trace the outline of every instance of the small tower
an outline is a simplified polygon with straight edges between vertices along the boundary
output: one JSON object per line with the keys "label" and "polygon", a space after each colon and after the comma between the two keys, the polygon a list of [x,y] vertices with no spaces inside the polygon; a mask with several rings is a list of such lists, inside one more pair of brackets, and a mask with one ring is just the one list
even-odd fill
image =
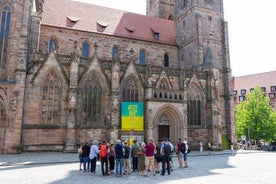
{"label": "small tower", "polygon": [[[186,0],[175,0],[175,18],[174,16],[175,23],[176,41],[179,47],[179,56],[180,66],[183,68],[190,68],[197,67],[203,64],[203,57],[206,50],[208,46],[214,51],[214,57],[218,56],[223,52],[225,40],[224,38],[225,32],[224,22],[223,5],[223,0],[200,0],[196,1]],[[220,67],[222,67],[222,58],[216,59]]]}
{"label": "small tower", "polygon": [[170,20],[174,20],[174,0],[147,0],[147,12],[146,12],[148,16],[151,16],[166,19]]}

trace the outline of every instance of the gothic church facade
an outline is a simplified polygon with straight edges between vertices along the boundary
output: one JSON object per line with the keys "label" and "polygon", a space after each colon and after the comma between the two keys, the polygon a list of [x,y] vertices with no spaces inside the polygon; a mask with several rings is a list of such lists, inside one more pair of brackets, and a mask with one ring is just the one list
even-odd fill
{"label": "gothic church facade", "polygon": [[[233,116],[231,94],[231,71],[229,58],[228,31],[223,12],[223,0],[147,0],[147,16],[69,0],[29,0],[25,1],[11,0],[1,0],[0,5],[1,18],[0,43],[0,153],[18,153],[24,151],[54,151],[75,152],[77,146],[85,140],[113,140],[133,137],[145,142],[150,136],[156,140],[168,137],[174,144],[178,138],[187,139],[191,146],[197,147],[197,141],[212,142],[215,148],[222,148],[222,140],[235,141],[235,128]],[[142,129],[122,129],[122,102],[142,103]]]}

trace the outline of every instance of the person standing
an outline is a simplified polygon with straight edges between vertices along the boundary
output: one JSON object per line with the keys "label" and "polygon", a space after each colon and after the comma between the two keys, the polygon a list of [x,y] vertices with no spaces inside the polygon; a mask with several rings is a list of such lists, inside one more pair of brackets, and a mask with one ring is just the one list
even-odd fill
{"label": "person standing", "polygon": [[165,173],[165,166],[168,174],[169,176],[170,174],[170,161],[171,147],[167,139],[165,138],[164,137],[163,144],[161,145],[161,149],[160,151],[162,155],[162,170],[161,175],[163,175],[164,177]]}
{"label": "person standing", "polygon": [[199,150],[202,154],[203,150],[203,144],[200,140],[199,145]]}
{"label": "person standing", "polygon": [[153,139],[151,138],[148,139],[148,143],[145,147],[146,151],[145,152],[145,174],[143,175],[148,176],[148,172],[150,165],[152,170],[154,176],[155,176],[155,172],[154,157],[154,153],[156,149],[156,145],[153,143]]}
{"label": "person standing", "polygon": [[137,153],[139,149],[139,147],[137,143],[137,139],[136,141],[134,138],[133,143],[131,147],[131,155],[133,167],[132,166],[133,170],[134,171],[138,169],[138,157]]}
{"label": "person standing", "polygon": [[114,174],[115,159],[115,154],[114,145],[115,144],[111,143],[109,149],[109,168],[110,166],[109,170],[110,174]]}
{"label": "person standing", "polygon": [[121,145],[121,140],[117,140],[116,142],[115,151],[116,167],[116,176],[120,176],[121,178],[122,174],[123,159],[124,149],[122,143]]}
{"label": "person standing", "polygon": [[130,146],[129,148],[128,143],[126,140],[124,143],[124,152],[123,161],[124,175],[129,175],[130,173]]}
{"label": "person standing", "polygon": [[109,175],[108,172],[108,148],[106,144],[106,143],[105,139],[100,146],[100,153],[101,167],[102,175],[105,176]]}
{"label": "person standing", "polygon": [[184,144],[182,146],[184,147],[183,151],[184,159],[184,166],[185,164],[184,168],[188,168],[188,165],[187,156],[189,152],[189,148],[186,140],[183,141]]}
{"label": "person standing", "polygon": [[231,153],[233,156],[234,152],[234,146],[233,142],[230,142]]}
{"label": "person standing", "polygon": [[99,152],[98,143],[99,142],[95,140],[94,139],[93,144],[90,149],[90,153],[89,157],[91,162],[91,173],[96,173],[96,168],[97,156]]}
{"label": "person standing", "polygon": [[156,173],[160,173],[160,163],[162,163],[162,155],[160,150],[161,150],[162,141],[160,140],[159,140],[157,145],[156,146],[155,161],[155,167]]}
{"label": "person standing", "polygon": [[208,154],[211,155],[212,147],[211,143],[209,141],[207,145]]}
{"label": "person standing", "polygon": [[182,143],[180,138],[179,137],[177,142],[176,149],[176,153],[178,157],[179,167],[180,168],[184,167],[183,166],[183,158],[182,147]]}
{"label": "person standing", "polygon": [[83,166],[84,160],[82,156],[82,147],[81,145],[78,149],[79,161],[79,170],[81,171]]}
{"label": "person standing", "polygon": [[138,151],[137,153],[138,157],[138,168],[137,166],[139,173],[139,175],[143,175],[143,174],[145,171],[145,150],[146,152],[145,147],[145,143],[143,142],[142,141],[141,146]]}
{"label": "person standing", "polygon": [[89,170],[90,163],[89,163],[90,147],[88,144],[88,141],[85,141],[85,143],[82,147],[82,156],[84,163],[83,162],[84,171],[85,173],[88,169]]}

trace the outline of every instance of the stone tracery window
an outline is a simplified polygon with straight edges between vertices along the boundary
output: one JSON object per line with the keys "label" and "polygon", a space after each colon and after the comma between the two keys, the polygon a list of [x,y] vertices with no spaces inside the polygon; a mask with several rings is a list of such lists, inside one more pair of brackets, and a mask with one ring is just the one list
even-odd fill
{"label": "stone tracery window", "polygon": [[7,67],[7,55],[8,41],[10,25],[10,21],[11,17],[10,8],[4,0],[0,5],[0,26],[1,24],[0,33],[0,79],[6,79],[7,77],[6,69]]}
{"label": "stone tracery window", "polygon": [[84,124],[92,125],[96,123],[97,121],[100,122],[99,120],[101,116],[101,107],[102,89],[99,81],[100,81],[98,77],[94,72],[87,80],[84,87],[83,92],[83,108],[82,110],[83,114],[83,118]]}
{"label": "stone tracery window", "polygon": [[138,102],[138,88],[135,82],[134,77],[128,77],[126,80],[124,86],[123,84],[123,88],[122,101],[125,102]]}
{"label": "stone tracery window", "polygon": [[42,87],[42,93],[41,112],[41,124],[50,125],[55,125],[59,124],[60,113],[61,95],[61,83],[59,78],[56,73],[53,70],[49,72],[49,73],[46,77]]}
{"label": "stone tracery window", "polygon": [[201,125],[201,101],[199,100],[188,100],[188,109],[187,107],[188,115],[188,125]]}
{"label": "stone tracery window", "polygon": [[159,89],[165,89],[163,90],[169,89],[169,85],[166,79],[162,79],[160,82],[159,87]]}
{"label": "stone tracery window", "polygon": [[202,111],[203,105],[201,97],[201,94],[199,89],[197,85],[192,84],[189,86],[188,93],[187,111],[188,125],[197,126],[201,126],[202,124]]}

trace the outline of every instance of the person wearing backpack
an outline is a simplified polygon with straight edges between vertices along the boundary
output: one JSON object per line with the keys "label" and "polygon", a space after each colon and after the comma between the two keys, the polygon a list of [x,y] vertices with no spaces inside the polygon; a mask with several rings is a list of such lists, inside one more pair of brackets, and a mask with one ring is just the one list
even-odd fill
{"label": "person wearing backpack", "polygon": [[161,146],[161,150],[160,151],[162,155],[162,170],[161,175],[165,176],[165,166],[166,168],[168,175],[170,175],[170,159],[171,149],[172,151],[171,146],[166,138],[165,137]]}
{"label": "person wearing backpack", "polygon": [[184,140],[182,144],[182,152],[184,156],[184,166],[185,164],[184,168],[188,168],[188,165],[187,156],[190,151],[186,140]]}
{"label": "person wearing backpack", "polygon": [[126,140],[124,143],[124,150],[123,161],[124,175],[129,175],[130,173],[130,168],[131,170],[130,163],[130,146],[129,148],[128,143]]}
{"label": "person wearing backpack", "polygon": [[100,153],[101,167],[102,175],[105,176],[109,175],[108,172],[108,148],[106,144],[106,143],[105,139],[100,146]]}

